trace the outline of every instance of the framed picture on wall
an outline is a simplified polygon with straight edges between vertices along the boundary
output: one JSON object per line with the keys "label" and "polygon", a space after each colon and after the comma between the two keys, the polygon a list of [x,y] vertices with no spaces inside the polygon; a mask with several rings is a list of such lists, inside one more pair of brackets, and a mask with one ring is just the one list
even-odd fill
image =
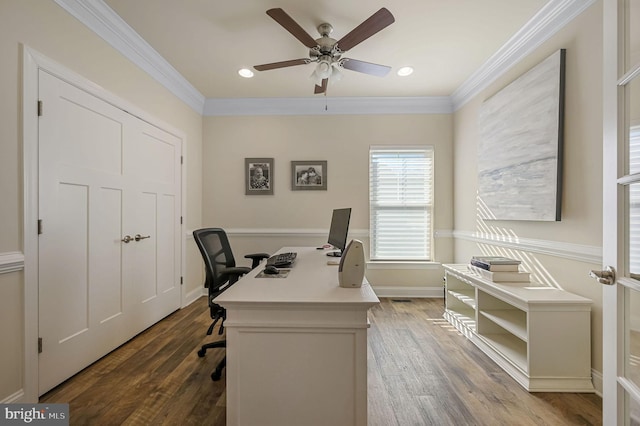
{"label": "framed picture on wall", "polygon": [[327,190],[327,161],[291,161],[292,190]]}
{"label": "framed picture on wall", "polygon": [[246,184],[245,193],[247,195],[273,195],[273,170],[274,158],[245,158],[245,180]]}

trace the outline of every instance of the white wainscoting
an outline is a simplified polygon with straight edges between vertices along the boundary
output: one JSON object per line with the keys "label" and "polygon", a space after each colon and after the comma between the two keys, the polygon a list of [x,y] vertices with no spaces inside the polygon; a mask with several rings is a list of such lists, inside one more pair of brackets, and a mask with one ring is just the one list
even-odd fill
{"label": "white wainscoting", "polygon": [[20,252],[7,252],[5,253],[0,253],[0,274],[8,273],[13,272],[20,271],[24,269],[24,254]]}

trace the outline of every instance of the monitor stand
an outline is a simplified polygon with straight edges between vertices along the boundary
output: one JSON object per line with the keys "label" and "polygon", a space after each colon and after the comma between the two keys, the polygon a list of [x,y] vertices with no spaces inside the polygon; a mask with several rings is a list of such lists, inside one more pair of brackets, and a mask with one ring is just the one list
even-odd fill
{"label": "monitor stand", "polygon": [[340,250],[333,250],[335,251],[330,251],[326,253],[327,256],[334,257],[341,257],[342,253]]}

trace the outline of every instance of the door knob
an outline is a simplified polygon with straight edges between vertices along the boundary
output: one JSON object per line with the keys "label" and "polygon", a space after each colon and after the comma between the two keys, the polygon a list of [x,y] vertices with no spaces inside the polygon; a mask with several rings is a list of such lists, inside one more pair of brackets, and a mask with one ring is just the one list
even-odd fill
{"label": "door knob", "polygon": [[600,271],[593,271],[595,270],[590,271],[589,275],[600,283],[604,285],[614,285],[616,277],[615,276],[615,269],[610,266],[606,266],[604,270]]}
{"label": "door knob", "polygon": [[128,243],[134,239],[129,235],[125,235],[125,236],[121,241],[125,243]]}
{"label": "door knob", "polygon": [[140,234],[136,234],[134,238],[136,242],[137,241],[141,241],[139,240],[150,238],[150,235],[146,236],[141,236]]}

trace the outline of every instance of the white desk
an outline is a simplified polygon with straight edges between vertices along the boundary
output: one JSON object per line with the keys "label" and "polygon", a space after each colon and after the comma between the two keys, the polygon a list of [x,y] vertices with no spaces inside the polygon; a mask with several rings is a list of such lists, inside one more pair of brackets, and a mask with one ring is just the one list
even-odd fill
{"label": "white desk", "polygon": [[342,288],[338,286],[338,266],[326,264],[329,259],[324,251],[306,247],[285,247],[279,252],[297,252],[298,256],[287,278],[255,278],[264,268],[259,266],[214,300],[227,310],[227,318],[225,322],[227,346],[227,425],[306,425],[367,425],[367,310],[380,302],[366,280],[361,288]]}

